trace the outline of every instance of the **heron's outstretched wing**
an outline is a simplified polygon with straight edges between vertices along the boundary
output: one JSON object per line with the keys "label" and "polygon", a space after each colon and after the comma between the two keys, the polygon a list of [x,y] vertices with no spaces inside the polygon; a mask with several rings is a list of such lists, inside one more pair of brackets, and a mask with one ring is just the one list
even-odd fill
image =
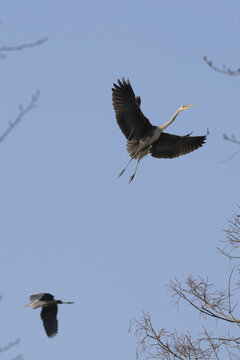
{"label": "heron's outstretched wing", "polygon": [[33,302],[41,300],[53,300],[54,298],[54,296],[48,293],[34,293],[29,296],[30,301]]}
{"label": "heron's outstretched wing", "polygon": [[122,81],[118,80],[118,85],[113,83],[112,94],[112,100],[117,122],[121,130],[127,139],[130,140],[134,137],[138,139],[142,137],[147,130],[152,126],[148,119],[144,116],[140,108],[140,98],[135,96],[129,80],[125,81],[122,77]]}
{"label": "heron's outstretched wing", "polygon": [[48,337],[53,337],[57,334],[58,330],[58,324],[57,315],[58,309],[57,305],[51,305],[42,308],[41,315],[40,313],[43,323],[44,327]]}
{"label": "heron's outstretched wing", "polygon": [[151,145],[150,151],[152,156],[158,158],[174,158],[191,152],[197,149],[202,146],[205,142],[207,136],[190,136],[190,134],[182,136],[179,136],[166,133],[162,133],[159,138],[156,142]]}

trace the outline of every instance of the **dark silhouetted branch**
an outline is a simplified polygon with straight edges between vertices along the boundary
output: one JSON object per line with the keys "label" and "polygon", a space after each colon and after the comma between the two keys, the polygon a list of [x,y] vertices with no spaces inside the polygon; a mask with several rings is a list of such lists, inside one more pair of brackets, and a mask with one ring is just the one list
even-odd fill
{"label": "dark silhouetted branch", "polygon": [[209,59],[205,56],[204,55],[203,59],[207,65],[217,72],[231,76],[233,76],[240,75],[240,68],[239,68],[235,70],[231,70],[230,68],[226,68],[226,66],[224,65],[222,65],[222,69],[215,66],[214,66],[212,61],[208,60]]}
{"label": "dark silhouetted branch", "polygon": [[39,91],[36,91],[36,93],[32,95],[32,98],[28,106],[27,107],[23,107],[23,105],[20,105],[19,108],[19,113],[17,117],[13,122],[9,122],[9,126],[8,127],[0,136],[0,142],[3,142],[4,140],[9,134],[21,121],[25,115],[37,106],[37,101],[39,97],[40,93]]}
{"label": "dark silhouetted branch", "polygon": [[27,43],[19,45],[13,46],[4,46],[0,47],[0,57],[2,58],[6,58],[5,52],[20,51],[21,51],[28,48],[32,48],[40,45],[46,42],[49,39],[46,37],[44,38],[43,38],[31,43]]}

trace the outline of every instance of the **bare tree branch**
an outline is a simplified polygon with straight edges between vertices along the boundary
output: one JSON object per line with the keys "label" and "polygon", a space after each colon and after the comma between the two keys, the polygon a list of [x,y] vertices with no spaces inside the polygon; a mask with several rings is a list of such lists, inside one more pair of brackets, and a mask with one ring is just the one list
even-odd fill
{"label": "bare tree branch", "polygon": [[21,121],[25,115],[33,109],[37,107],[37,103],[40,93],[39,91],[36,91],[36,93],[32,95],[31,101],[30,102],[27,107],[24,108],[23,105],[20,105],[19,108],[19,113],[17,117],[13,122],[9,122],[9,126],[8,127],[0,136],[0,142],[3,142],[4,140],[9,134]]}
{"label": "bare tree branch", "polygon": [[207,60],[209,59],[205,56],[204,55],[203,59],[207,65],[217,72],[231,76],[233,76],[240,75],[240,68],[239,68],[235,70],[231,70],[230,68],[226,68],[226,66],[224,65],[222,65],[222,69],[219,68],[213,65],[213,61]]}
{"label": "bare tree branch", "polygon": [[237,156],[240,151],[240,149],[237,150],[237,151],[232,154],[232,155],[228,157],[223,160],[219,161],[219,163],[223,163],[227,161],[231,160],[236,156]]}
{"label": "bare tree branch", "polygon": [[32,48],[40,45],[47,41],[49,39],[46,37],[44,38],[43,38],[31,43],[27,43],[19,45],[13,46],[4,46],[0,47],[0,58],[6,58],[5,52],[18,51],[20,51],[28,48]]}
{"label": "bare tree branch", "polygon": [[218,247],[217,249],[220,253],[229,258],[229,260],[236,259],[240,259],[240,215],[236,213],[233,217],[233,219],[229,221],[229,228],[223,231],[227,234],[227,239],[221,242],[225,244],[224,248],[220,248]]}
{"label": "bare tree branch", "polygon": [[[138,340],[137,342],[136,357],[145,354],[147,359],[153,358],[167,360],[185,359],[194,360],[199,360],[240,359],[240,339],[239,332],[236,333],[236,326],[240,327],[239,310],[238,308],[240,295],[240,264],[237,264],[229,271],[228,282],[225,290],[218,290],[215,285],[209,282],[208,277],[204,278],[199,276],[195,278],[191,275],[187,277],[185,281],[181,282],[177,279],[170,281],[169,286],[174,304],[179,308],[180,304],[182,300],[195,310],[206,320],[211,318],[230,325],[227,336],[218,336],[219,330],[216,325],[216,330],[210,332],[204,327],[202,332],[195,338],[188,332],[180,334],[176,331],[168,331],[163,328],[157,330],[153,327],[150,314],[143,312],[139,320],[134,319],[129,326]],[[229,222],[229,228],[225,231],[227,238],[224,242],[226,246],[222,249],[217,249],[231,260],[240,258],[240,256],[234,254],[240,250],[240,214],[235,214]]]}
{"label": "bare tree branch", "polygon": [[231,135],[231,137],[229,137],[225,134],[224,133],[223,138],[226,140],[232,142],[238,145],[240,145],[240,141],[236,140],[234,134]]}
{"label": "bare tree branch", "polygon": [[9,343],[3,347],[0,347],[0,353],[2,353],[7,351],[11,348],[18,345],[20,341],[21,340],[17,339],[14,341]]}
{"label": "bare tree branch", "polygon": [[225,351],[229,359],[239,351],[240,339],[230,335],[227,337],[214,337],[212,333],[209,332],[204,328],[202,333],[194,340],[192,336],[188,333],[184,334],[178,334],[176,330],[172,331],[167,331],[163,328],[160,330],[155,330],[152,324],[150,314],[143,312],[140,320],[133,319],[130,324],[130,332],[133,332],[137,340],[136,358],[138,358],[142,355],[146,354],[146,359],[159,359],[174,360],[178,359],[182,360],[191,359],[200,360],[213,359],[220,360],[219,354],[221,349],[221,354]]}
{"label": "bare tree branch", "polygon": [[[185,301],[194,308],[199,311],[200,314],[204,316],[209,316],[211,317],[240,325],[240,319],[235,318],[232,310],[236,308],[237,304],[232,304],[229,298],[229,291],[223,290],[218,290],[214,288],[214,285],[209,283],[208,279],[204,279],[200,277],[195,280],[191,274],[185,281],[184,285],[176,279],[174,281],[170,281],[169,287],[172,292],[172,297],[178,306],[181,299]],[[230,274],[229,286],[230,286],[231,278],[232,274]]]}

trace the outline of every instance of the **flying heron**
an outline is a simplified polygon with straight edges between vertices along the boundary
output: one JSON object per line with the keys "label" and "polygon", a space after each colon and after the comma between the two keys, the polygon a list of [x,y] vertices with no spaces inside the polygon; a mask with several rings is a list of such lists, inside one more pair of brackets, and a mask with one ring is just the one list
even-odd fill
{"label": "flying heron", "polygon": [[141,102],[141,98],[135,96],[134,92],[128,79],[126,81],[123,76],[122,81],[118,80],[118,85],[114,83],[112,90],[112,100],[117,122],[121,130],[127,139],[127,150],[130,156],[129,162],[119,175],[118,178],[122,175],[130,163],[133,159],[137,160],[136,166],[133,174],[129,179],[129,183],[132,181],[136,173],[139,161],[149,153],[156,158],[174,158],[191,152],[202,146],[205,142],[207,136],[190,136],[192,133],[182,136],[174,135],[163,132],[176,118],[179,113],[193,106],[193,104],[180,106],[171,118],[171,119],[161,126],[153,126],[147,118],[145,117],[140,108]]}
{"label": "flying heron", "polygon": [[39,307],[42,307],[41,314],[41,318],[43,322],[44,327],[48,337],[53,337],[57,334],[58,330],[58,319],[57,321],[58,304],[73,304],[73,302],[63,302],[60,300],[55,300],[53,295],[52,295],[48,293],[35,293],[37,294],[33,294],[29,295],[30,303],[24,306],[31,306],[33,310]]}

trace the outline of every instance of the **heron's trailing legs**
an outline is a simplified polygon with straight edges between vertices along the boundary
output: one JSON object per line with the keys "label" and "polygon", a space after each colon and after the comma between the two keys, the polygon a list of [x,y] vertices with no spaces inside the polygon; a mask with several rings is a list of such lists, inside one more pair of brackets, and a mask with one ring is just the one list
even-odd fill
{"label": "heron's trailing legs", "polygon": [[[136,156],[141,151],[145,148],[148,142],[149,138],[147,138],[146,141],[143,142],[142,140],[141,144],[142,146],[136,151],[129,161],[125,167],[118,176],[118,179],[123,174],[131,162]],[[134,173],[131,177],[129,183],[132,181],[135,175],[136,171],[139,161],[138,159],[137,163]]]}
{"label": "heron's trailing legs", "polygon": [[134,154],[134,155],[129,161],[125,167],[118,176],[118,179],[121,175],[122,177],[122,175],[125,171],[129,165],[130,163],[134,158],[136,154]]}
{"label": "heron's trailing legs", "polygon": [[137,169],[138,165],[140,161],[140,159],[137,159],[137,163],[133,174],[131,175],[129,179],[129,183],[132,183],[130,182],[134,179]]}

